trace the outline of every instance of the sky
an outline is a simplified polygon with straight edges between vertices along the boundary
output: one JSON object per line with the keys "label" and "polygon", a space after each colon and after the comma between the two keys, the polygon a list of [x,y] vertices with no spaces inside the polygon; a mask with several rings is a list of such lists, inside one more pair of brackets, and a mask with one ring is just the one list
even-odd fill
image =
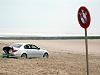
{"label": "sky", "polygon": [[90,13],[91,17],[91,22],[89,27],[88,28],[88,35],[100,35],[100,16],[100,0],[0,0],[0,34],[17,34],[28,35],[26,34],[35,35],[62,35],[60,36],[67,35],[84,35],[84,29],[79,25],[77,17],[78,9],[82,6],[83,6],[87,7]]}

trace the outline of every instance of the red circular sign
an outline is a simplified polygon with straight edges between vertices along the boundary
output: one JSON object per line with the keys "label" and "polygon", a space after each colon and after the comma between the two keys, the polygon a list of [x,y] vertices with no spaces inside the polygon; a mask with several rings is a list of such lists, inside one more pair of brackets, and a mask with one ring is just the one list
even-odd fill
{"label": "red circular sign", "polygon": [[88,10],[85,6],[81,6],[83,7],[80,7],[78,11],[78,16],[77,14],[78,18],[78,21],[81,27],[86,29],[87,28],[89,27],[90,23],[91,20],[89,11]]}

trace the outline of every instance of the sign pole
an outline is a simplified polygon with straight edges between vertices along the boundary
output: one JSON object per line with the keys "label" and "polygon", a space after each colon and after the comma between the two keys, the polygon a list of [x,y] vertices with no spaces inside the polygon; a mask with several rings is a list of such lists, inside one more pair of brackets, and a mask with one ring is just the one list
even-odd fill
{"label": "sign pole", "polygon": [[88,55],[88,43],[87,32],[87,28],[85,28],[85,40],[86,52],[86,63],[87,71],[87,75],[89,75],[89,68]]}

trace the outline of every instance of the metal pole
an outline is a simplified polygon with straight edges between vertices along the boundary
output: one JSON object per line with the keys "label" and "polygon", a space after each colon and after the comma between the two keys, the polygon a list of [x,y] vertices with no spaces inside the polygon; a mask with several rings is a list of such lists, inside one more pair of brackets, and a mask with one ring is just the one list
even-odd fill
{"label": "metal pole", "polygon": [[85,40],[86,52],[86,63],[87,71],[87,75],[89,75],[89,70],[88,57],[88,45],[87,32],[87,27],[85,30]]}

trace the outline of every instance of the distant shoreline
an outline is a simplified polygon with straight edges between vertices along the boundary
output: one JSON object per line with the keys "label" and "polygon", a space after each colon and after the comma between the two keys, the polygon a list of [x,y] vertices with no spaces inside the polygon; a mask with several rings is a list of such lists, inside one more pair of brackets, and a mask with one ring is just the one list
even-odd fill
{"label": "distant shoreline", "polygon": [[[12,37],[8,36],[10,37],[0,37],[0,40],[62,40],[75,39],[85,39],[85,37],[83,36],[59,36],[61,37],[58,36],[46,37],[42,37],[40,36],[36,37],[30,36],[32,37],[28,36],[23,37],[25,36],[21,37],[16,36],[18,37]],[[100,39],[100,36],[88,36],[88,39]]]}

